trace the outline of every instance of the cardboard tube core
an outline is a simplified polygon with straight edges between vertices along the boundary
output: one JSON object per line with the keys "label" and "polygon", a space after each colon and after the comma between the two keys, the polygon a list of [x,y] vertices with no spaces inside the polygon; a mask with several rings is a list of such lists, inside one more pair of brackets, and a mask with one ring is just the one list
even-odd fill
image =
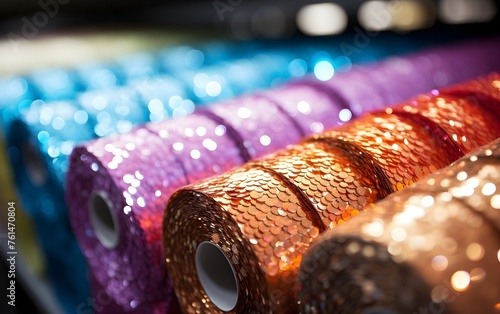
{"label": "cardboard tube core", "polygon": [[213,243],[205,241],[199,244],[196,253],[196,267],[199,279],[207,295],[215,305],[223,311],[232,311],[237,304],[239,291],[237,278],[233,267],[230,261],[221,248]]}
{"label": "cardboard tube core", "polygon": [[119,233],[116,216],[112,209],[111,203],[105,193],[101,191],[94,191],[90,197],[88,206],[91,224],[98,239],[103,246],[109,249],[115,248],[119,242]]}

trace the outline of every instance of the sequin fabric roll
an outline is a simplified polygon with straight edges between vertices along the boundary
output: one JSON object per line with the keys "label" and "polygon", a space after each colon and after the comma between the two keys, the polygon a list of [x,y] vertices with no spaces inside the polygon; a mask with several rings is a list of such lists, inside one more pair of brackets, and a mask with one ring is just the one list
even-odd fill
{"label": "sequin fabric roll", "polygon": [[[205,312],[243,311],[290,313],[298,311],[293,287],[297,285],[297,271],[304,253],[312,241],[321,233],[342,224],[362,211],[371,209],[376,201],[395,191],[411,185],[462,156],[464,152],[500,136],[497,119],[487,117],[489,111],[476,108],[463,118],[454,115],[465,105],[454,96],[435,93],[422,100],[421,110],[410,115],[397,112],[402,105],[364,116],[337,128],[305,139],[299,144],[249,163],[228,173],[179,190],[171,198],[165,211],[163,240],[168,269],[175,286],[178,298],[188,313]],[[233,289],[233,302],[221,302],[218,289],[205,268],[203,260],[198,259],[206,243],[219,249],[223,261],[231,265],[237,289]],[[485,132],[483,136],[471,136],[468,145],[454,151],[443,145],[452,135],[466,127]],[[423,118],[437,103],[454,109],[442,110],[443,119],[427,118],[443,129],[443,133],[436,133]],[[486,121],[494,123],[488,131],[484,131]],[[188,225],[197,232],[186,231]],[[456,128],[449,122],[457,120]],[[454,145],[462,143],[455,140]]]}
{"label": "sequin fabric roll", "polygon": [[66,205],[64,201],[64,192],[63,185],[68,167],[68,157],[75,143],[92,138],[93,134],[91,126],[87,124],[88,114],[80,108],[68,102],[55,102],[48,104],[41,102],[34,102],[26,115],[21,119],[14,120],[7,135],[9,146],[8,150],[16,185],[19,190],[23,208],[33,221],[37,235],[45,256],[49,276],[59,298],[66,309],[72,308],[88,296],[88,282],[85,262],[69,224]]}
{"label": "sequin fabric roll", "polygon": [[[302,136],[322,131],[327,128],[340,125],[354,117],[349,103],[320,81],[305,80],[281,87],[274,91],[263,91],[206,107],[185,118],[183,124],[166,121],[159,124],[149,124],[144,127],[152,132],[149,136],[161,139],[168,149],[170,159],[178,161],[172,165],[181,170],[185,179],[155,176],[140,172],[145,176],[150,196],[160,189],[162,197],[156,198],[132,196],[130,208],[126,210],[131,224],[122,226],[118,237],[139,237],[121,247],[106,247],[97,237],[89,219],[88,201],[94,191],[103,191],[114,199],[113,211],[121,215],[127,215],[123,209],[129,198],[130,183],[120,183],[124,180],[115,172],[113,158],[117,160],[126,159],[119,150],[99,157],[91,151],[76,150],[75,154],[87,155],[97,162],[104,158],[101,176],[95,175],[91,170],[92,163],[85,162],[78,157],[72,158],[71,168],[74,174],[69,176],[67,198],[70,202],[73,226],[92,270],[96,269],[96,279],[100,284],[109,288],[109,293],[121,305],[129,309],[154,300],[166,298],[169,292],[162,288],[167,279],[159,258],[162,254],[158,236],[161,232],[159,218],[170,194],[185,183],[190,183],[227,170],[248,160],[269,153],[298,141]],[[134,168],[149,169],[155,174],[157,167],[149,165],[151,161],[133,157],[133,162],[116,164],[125,172],[133,173]],[[163,98],[161,106],[155,99],[148,98],[149,102],[147,115],[163,114],[170,105],[170,99]],[[357,84],[361,88],[370,81],[338,81],[339,91],[350,84]],[[97,146],[114,145],[113,140],[125,146],[127,135],[114,137],[111,142],[101,142]],[[182,103],[181,111],[189,108],[184,99],[175,98],[172,104]],[[129,280],[124,281],[124,274],[133,278],[150,278],[137,280],[138,284],[130,284]],[[369,96],[377,98],[379,90],[374,88]],[[110,109],[105,108],[102,112],[105,119]],[[223,138],[223,142],[230,143],[230,148],[219,142]],[[116,256],[120,257],[120,263],[113,260]],[[133,243],[148,243],[141,247]],[[85,176],[84,183],[76,181]],[[484,49],[490,49],[490,45],[484,44]],[[207,84],[206,77],[202,75],[203,82]],[[175,108],[171,115],[175,117]],[[396,76],[394,85],[398,84]],[[132,191],[138,187],[132,186]]]}
{"label": "sequin fabric roll", "polygon": [[500,206],[500,196],[497,189],[500,183],[499,140],[473,152],[457,162],[409,188],[390,196],[376,204],[370,211],[321,236],[310,249],[302,261],[298,291],[301,313],[402,313],[423,312],[460,313],[496,313],[499,308],[500,296],[498,267],[500,262],[500,241],[497,211]]}
{"label": "sequin fabric roll", "polygon": [[[244,143],[253,139],[251,131],[266,132],[270,127],[270,122],[262,116],[271,108],[260,109],[257,102],[254,107],[245,107],[245,103],[225,104],[232,114],[240,113],[239,120],[233,119],[231,123],[224,123],[222,118],[208,111],[185,118],[147,125],[148,133],[144,128],[135,134],[123,135],[90,143],[87,147],[76,148],[72,157],[72,164],[79,164],[69,173],[68,180],[71,184],[69,192],[79,191],[71,194],[71,204],[79,204],[78,210],[72,214],[73,224],[77,236],[86,236],[82,249],[98,281],[106,286],[107,290],[121,306],[132,309],[147,302],[162,300],[172,296],[165,272],[161,242],[161,217],[168,198],[175,189],[192,182],[227,170],[242,163],[251,156],[260,156],[267,150],[293,141],[300,137],[295,132],[277,138],[272,128],[268,133],[269,143],[252,147],[251,153]],[[99,238],[99,233],[89,238],[87,234],[96,228],[86,204],[93,199],[96,192],[110,201],[112,215],[116,216],[116,233],[120,236],[110,246],[107,238]],[[274,117],[273,129],[282,130],[292,127],[288,117],[280,120]],[[270,106],[265,101],[263,106]]]}
{"label": "sequin fabric roll", "polygon": [[500,99],[500,73],[494,72],[482,77],[470,84],[465,83],[442,89],[442,93],[447,93],[456,95],[460,97],[463,97],[474,106],[482,106],[488,108],[493,115],[499,117],[500,113],[496,104],[497,104]]}
{"label": "sequin fabric roll", "polygon": [[[499,41],[478,40],[472,45],[457,43],[431,49],[425,55],[417,53],[399,57],[393,57],[365,67],[355,66],[346,76],[334,76],[323,84],[331,89],[348,104],[349,109],[356,115],[375,109],[381,108],[385,105],[401,101],[417,94],[426,92],[435,88],[441,88],[464,81],[491,71],[498,71],[499,64],[488,66],[480,60],[490,60],[496,58],[496,53],[500,48]],[[483,89],[479,94],[487,90]]]}
{"label": "sequin fabric roll", "polygon": [[365,157],[375,172],[384,173],[386,188],[395,191],[411,185],[426,175],[449,164],[453,160],[443,146],[440,141],[435,141],[425,127],[409,119],[388,113],[384,111],[366,115],[350,123],[335,129],[314,136],[306,141],[313,141],[320,140],[358,155]]}

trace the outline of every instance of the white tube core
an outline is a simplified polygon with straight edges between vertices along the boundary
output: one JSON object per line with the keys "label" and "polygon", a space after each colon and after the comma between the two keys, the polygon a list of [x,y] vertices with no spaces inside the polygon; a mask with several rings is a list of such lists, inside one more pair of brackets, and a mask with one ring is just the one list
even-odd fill
{"label": "white tube core", "polygon": [[119,242],[119,233],[116,215],[112,209],[111,203],[105,192],[101,191],[93,191],[89,199],[88,206],[91,224],[98,239],[103,246],[109,249],[115,248]]}
{"label": "white tube core", "polygon": [[220,247],[211,242],[206,241],[199,244],[196,253],[196,267],[199,279],[207,295],[215,305],[223,311],[231,311],[237,304],[239,291],[237,278],[233,266],[228,258]]}
{"label": "white tube core", "polygon": [[47,171],[43,162],[41,154],[37,150],[37,149],[30,144],[27,143],[21,146],[21,150],[23,157],[24,162],[26,171],[29,179],[33,185],[39,187],[45,184],[47,180],[48,176]]}

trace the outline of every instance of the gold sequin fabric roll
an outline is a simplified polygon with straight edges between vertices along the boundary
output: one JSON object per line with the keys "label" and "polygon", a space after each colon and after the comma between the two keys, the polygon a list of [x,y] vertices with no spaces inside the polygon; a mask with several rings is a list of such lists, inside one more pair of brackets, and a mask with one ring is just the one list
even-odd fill
{"label": "gold sequin fabric roll", "polygon": [[309,138],[304,142],[323,141],[331,145],[365,158],[375,172],[382,172],[389,180],[390,188],[394,191],[400,190],[416,182],[423,177],[447,165],[455,160],[440,142],[435,140],[426,128],[409,118],[396,115],[389,110],[368,114],[343,126]]}
{"label": "gold sequin fabric roll", "polygon": [[495,142],[474,152],[446,168],[409,188],[389,196],[375,205],[371,210],[324,234],[313,244],[304,258],[300,268],[298,294],[301,313],[497,313],[500,309],[500,271],[500,230],[498,226],[498,216],[492,216],[500,207],[500,195],[496,187],[500,185],[499,139]]}
{"label": "gold sequin fabric roll", "polygon": [[443,169],[442,176],[447,178],[441,180],[431,179],[425,181],[429,188],[438,189],[443,192],[449,192],[452,197],[459,199],[466,203],[471,208],[483,216],[500,231],[500,138],[468,155],[461,160],[456,162],[450,167]]}

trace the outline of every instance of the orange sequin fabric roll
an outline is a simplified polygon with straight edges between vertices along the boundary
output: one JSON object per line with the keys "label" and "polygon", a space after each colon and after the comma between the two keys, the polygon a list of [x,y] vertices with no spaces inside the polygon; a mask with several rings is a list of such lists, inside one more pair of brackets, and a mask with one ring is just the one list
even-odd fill
{"label": "orange sequin fabric roll", "polygon": [[474,106],[486,108],[490,113],[492,115],[500,119],[500,112],[499,108],[500,98],[500,73],[496,72],[491,73],[480,77],[474,80],[441,89],[440,93],[444,95],[450,94],[465,99]]}
{"label": "orange sequin fabric roll", "polygon": [[300,271],[299,299],[302,313],[474,313],[497,313],[500,306],[500,271],[500,233],[498,212],[500,207],[500,144],[500,139],[409,188],[389,196],[375,205],[371,210],[324,234],[316,241],[305,256]]}
{"label": "orange sequin fabric roll", "polygon": [[372,177],[373,168],[365,160],[358,158],[350,153],[328,145],[322,142],[311,142],[292,146],[288,149],[279,151],[253,163],[257,166],[262,166],[277,173],[291,183],[296,189],[297,194],[307,200],[309,211],[315,214],[318,224],[323,225],[323,230],[332,228],[347,221],[351,216],[355,216],[367,206],[386,196],[391,192],[383,176]]}
{"label": "orange sequin fabric roll", "polygon": [[[279,176],[262,168],[252,167],[242,167],[235,171],[210,179],[192,187],[180,190],[173,195],[168,205],[169,214],[164,221],[164,229],[167,235],[163,238],[168,267],[180,302],[184,305],[187,313],[213,313],[227,310],[232,312],[269,313],[279,308],[283,312],[295,312],[292,291],[285,283],[293,284],[302,257],[309,245],[319,234],[321,226],[313,224],[313,214],[304,210],[307,206]],[[197,255],[201,243],[208,243],[219,248],[233,268],[236,284],[232,285],[233,297],[230,303],[218,299],[219,291],[202,285],[197,274],[201,269],[193,257]],[[217,272],[217,276],[221,276],[221,267]]]}
{"label": "orange sequin fabric roll", "polygon": [[427,127],[442,144],[453,157],[457,159],[467,153],[480,146],[487,144],[496,138],[500,132],[500,128],[497,117],[490,112],[485,106],[480,106],[466,98],[461,98],[455,95],[441,94],[437,91],[435,95],[424,95],[416,97],[415,99],[401,105],[392,108],[392,112],[397,115],[405,116]]}
{"label": "orange sequin fabric roll", "polygon": [[411,185],[423,177],[451,163],[454,159],[442,145],[432,137],[431,133],[423,126],[406,117],[403,117],[387,112],[380,112],[366,115],[338,128],[314,136],[304,141],[307,142],[319,140],[357,155],[365,157],[368,164],[374,172],[381,173],[386,177],[393,192]]}

